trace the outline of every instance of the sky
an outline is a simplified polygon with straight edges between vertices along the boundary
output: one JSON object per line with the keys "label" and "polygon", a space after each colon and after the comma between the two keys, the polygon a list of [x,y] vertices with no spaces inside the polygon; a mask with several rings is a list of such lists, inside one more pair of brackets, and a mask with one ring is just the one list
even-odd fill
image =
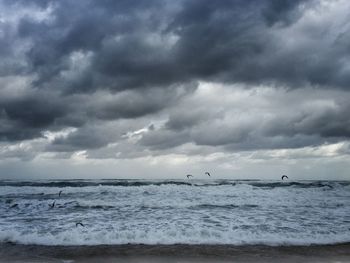
{"label": "sky", "polygon": [[204,0],[74,0],[0,0],[0,179],[11,179],[136,178],[184,178],[187,173],[206,180],[205,172],[210,171],[213,178],[248,179],[278,179],[285,173],[292,179],[350,180],[350,2],[346,0],[229,0],[222,1]]}

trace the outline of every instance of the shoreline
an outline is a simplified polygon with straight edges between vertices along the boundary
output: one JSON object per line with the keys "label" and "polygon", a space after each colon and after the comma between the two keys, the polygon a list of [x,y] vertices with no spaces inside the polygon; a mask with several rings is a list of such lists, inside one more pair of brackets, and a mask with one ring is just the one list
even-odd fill
{"label": "shoreline", "polygon": [[225,245],[187,245],[183,244],[167,245],[145,245],[141,244],[113,245],[83,246],[52,246],[30,245],[23,245],[8,243],[2,243],[0,246],[0,263],[5,262],[46,262],[50,263],[57,262],[86,262],[90,263],[99,262],[114,262],[118,261],[127,262],[203,262],[235,262],[339,262],[350,262],[350,243],[346,243],[327,245],[291,246],[241,245],[243,246]]}

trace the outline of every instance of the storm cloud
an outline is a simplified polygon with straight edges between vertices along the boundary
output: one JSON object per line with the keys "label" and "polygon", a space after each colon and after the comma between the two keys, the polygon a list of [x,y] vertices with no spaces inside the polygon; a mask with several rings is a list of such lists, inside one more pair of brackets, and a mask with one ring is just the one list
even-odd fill
{"label": "storm cloud", "polygon": [[[0,159],[17,158],[28,161],[42,154],[51,158],[68,158],[81,151],[87,159],[127,159],[174,154],[186,155],[223,153],[230,154],[251,151],[291,149],[300,149],[348,142],[350,137],[350,68],[349,59],[350,27],[348,16],[350,5],[347,1],[317,0],[280,1],[272,0],[233,0],[223,1],[201,0],[133,0],[109,1],[0,0]],[[344,145],[338,154],[349,154]]]}

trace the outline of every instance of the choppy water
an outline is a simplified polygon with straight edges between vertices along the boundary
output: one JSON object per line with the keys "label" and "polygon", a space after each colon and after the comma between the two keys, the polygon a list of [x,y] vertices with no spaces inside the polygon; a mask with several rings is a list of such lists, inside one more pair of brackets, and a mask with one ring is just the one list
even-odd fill
{"label": "choppy water", "polygon": [[[191,244],[265,244],[274,245],[291,244],[295,245],[310,244],[328,244],[344,242],[350,242],[350,182],[302,181],[296,182],[213,180],[204,181],[195,180],[155,181],[133,180],[103,180],[97,181],[76,180],[72,181],[46,181],[28,182],[0,181],[0,242],[12,242],[26,244],[59,245],[87,245],[141,243],[146,244],[172,244],[176,243]],[[76,226],[76,222],[82,222],[84,227]],[[50,207],[55,200],[55,207]]]}

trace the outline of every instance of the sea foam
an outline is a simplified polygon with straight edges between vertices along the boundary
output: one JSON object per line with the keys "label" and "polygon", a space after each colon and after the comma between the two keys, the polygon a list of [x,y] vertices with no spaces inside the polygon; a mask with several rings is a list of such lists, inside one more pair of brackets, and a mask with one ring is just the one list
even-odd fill
{"label": "sea foam", "polygon": [[[250,244],[285,245],[329,244],[350,242],[350,182],[307,181],[293,182],[216,180],[208,181],[200,180],[175,181],[100,180],[96,181],[22,182],[0,182],[0,242],[11,242],[24,244],[61,245],[140,244],[221,244],[241,245]],[[76,222],[82,222],[84,227],[76,226]],[[49,207],[55,201],[54,209]],[[61,196],[57,195],[62,190]]]}

